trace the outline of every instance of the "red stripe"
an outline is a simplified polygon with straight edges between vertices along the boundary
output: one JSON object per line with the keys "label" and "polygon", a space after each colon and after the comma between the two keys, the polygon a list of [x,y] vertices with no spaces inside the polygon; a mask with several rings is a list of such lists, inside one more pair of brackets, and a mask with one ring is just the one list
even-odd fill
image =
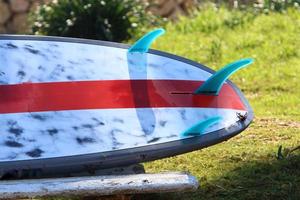
{"label": "red stripe", "polygon": [[245,110],[245,107],[237,94],[232,87],[227,84],[223,86],[219,96],[198,95],[186,94],[174,94],[171,92],[192,92],[203,82],[195,81],[169,80],[116,80],[110,81],[88,81],[66,82],[38,83],[27,83],[11,85],[0,85],[0,113],[14,113],[27,112],[50,111],[69,110],[92,109],[134,108],[157,107],[192,107],[215,108],[224,108]]}

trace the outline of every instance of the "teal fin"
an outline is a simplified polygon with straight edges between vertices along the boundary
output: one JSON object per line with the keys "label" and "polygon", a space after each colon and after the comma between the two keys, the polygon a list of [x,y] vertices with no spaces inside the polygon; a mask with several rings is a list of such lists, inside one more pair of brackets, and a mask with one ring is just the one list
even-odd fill
{"label": "teal fin", "polygon": [[147,52],[151,45],[157,37],[158,37],[164,34],[165,32],[165,30],[161,28],[162,29],[157,29],[150,32],[146,34],[141,38],[133,45],[131,47],[129,50],[129,52],[138,52],[143,53]]}
{"label": "teal fin", "polygon": [[212,125],[217,123],[223,118],[219,116],[215,116],[217,117],[212,117],[198,123],[194,125],[190,128],[184,132],[182,134],[183,137],[190,136],[198,136],[204,133],[205,130]]}
{"label": "teal fin", "polygon": [[224,83],[229,77],[230,76],[238,70],[248,65],[253,63],[253,59],[249,58],[245,59],[242,59],[235,62],[229,64],[224,67],[218,71],[214,74],[199,87],[194,93],[195,94],[205,94],[218,95]]}

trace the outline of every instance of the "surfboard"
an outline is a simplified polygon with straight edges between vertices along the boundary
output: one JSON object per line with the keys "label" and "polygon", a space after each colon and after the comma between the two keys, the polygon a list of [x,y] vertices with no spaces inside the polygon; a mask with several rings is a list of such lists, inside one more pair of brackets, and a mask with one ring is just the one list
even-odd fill
{"label": "surfboard", "polygon": [[148,49],[156,38],[164,33],[164,29],[157,29],[145,35],[133,45],[83,39],[37,36],[0,35],[0,42],[0,175],[22,173],[32,170],[41,171],[80,171],[121,166],[168,157],[204,148],[231,138],[245,129],[253,119],[253,112],[248,102],[236,85],[227,78],[236,71],[252,63],[252,59],[243,59],[229,64],[216,72],[201,64],[169,53]]}

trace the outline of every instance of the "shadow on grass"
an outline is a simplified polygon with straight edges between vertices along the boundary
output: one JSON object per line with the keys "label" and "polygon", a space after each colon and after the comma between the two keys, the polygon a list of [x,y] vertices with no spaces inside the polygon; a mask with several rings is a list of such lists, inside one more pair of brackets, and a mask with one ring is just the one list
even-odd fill
{"label": "shadow on grass", "polygon": [[270,160],[270,158],[260,159],[265,161],[250,161],[243,162],[240,166],[216,179],[212,180],[199,180],[201,185],[197,191],[192,193],[183,193],[161,194],[140,195],[135,197],[136,200],[143,199],[141,200],[160,199],[195,199],[199,200],[204,199],[256,199],[300,199],[300,155],[298,151],[297,154],[291,155],[290,157],[282,160],[276,160],[276,158]]}

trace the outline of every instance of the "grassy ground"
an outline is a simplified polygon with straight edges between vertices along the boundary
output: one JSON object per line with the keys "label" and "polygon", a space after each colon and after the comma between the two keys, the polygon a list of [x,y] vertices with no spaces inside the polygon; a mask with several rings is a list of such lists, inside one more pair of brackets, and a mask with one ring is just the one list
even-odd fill
{"label": "grassy ground", "polygon": [[143,199],[270,199],[300,199],[300,152],[295,151],[287,158],[277,160],[276,154],[280,144],[287,150],[300,144],[300,14],[299,10],[289,10],[284,14],[275,13],[256,15],[249,13],[233,12],[223,9],[216,11],[212,9],[208,9],[197,14],[193,19],[183,18],[179,23],[166,25],[167,34],[157,40],[153,48],[169,52],[189,58],[211,67],[217,69],[230,62],[241,58],[250,57],[255,59],[255,64],[239,72],[231,78],[242,90],[245,94],[253,108],[256,116],[253,124],[244,132],[238,136],[226,142],[198,151],[174,157],[147,163],[145,165],[147,172],[158,172],[166,170],[179,170],[188,171],[194,175],[200,180],[201,187],[196,193],[156,195],[142,196]]}

